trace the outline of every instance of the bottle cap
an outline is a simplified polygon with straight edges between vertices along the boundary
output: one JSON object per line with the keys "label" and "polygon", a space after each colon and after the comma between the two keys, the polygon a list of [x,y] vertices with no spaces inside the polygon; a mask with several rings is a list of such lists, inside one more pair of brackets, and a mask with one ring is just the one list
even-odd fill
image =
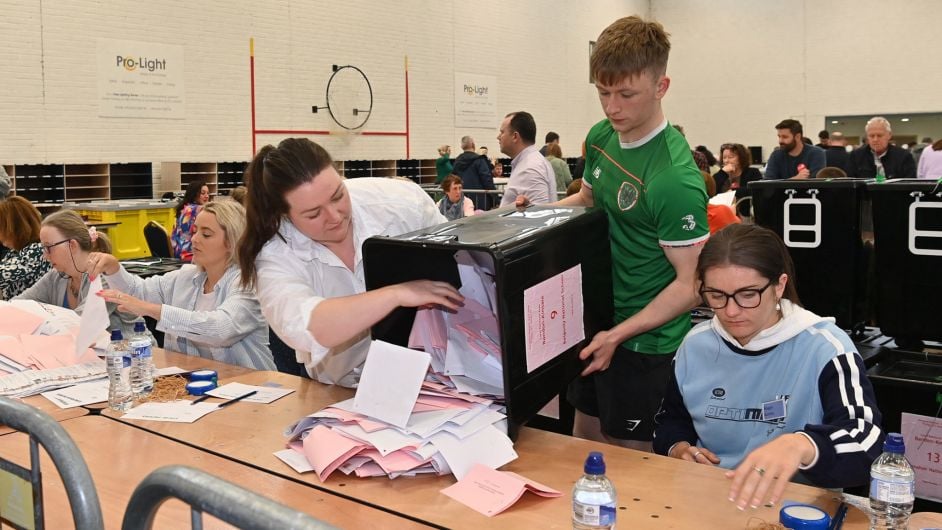
{"label": "bottle cap", "polygon": [[829,514],[815,506],[805,504],[795,503],[783,507],[780,511],[780,523],[788,529],[797,530],[826,530],[829,528],[831,521]]}
{"label": "bottle cap", "polygon": [[145,331],[145,322],[143,321],[136,321],[134,324],[134,331],[137,333],[141,333]]}
{"label": "bottle cap", "polygon": [[888,433],[884,442],[884,452],[903,454],[905,453],[905,445],[903,436],[899,433]]}
{"label": "bottle cap", "polygon": [[121,330],[119,329],[113,329],[115,330],[111,330],[111,341],[122,340],[123,340],[123,336]]}
{"label": "bottle cap", "polygon": [[218,379],[217,372],[213,370],[199,370],[191,373],[189,377],[189,381],[211,381],[214,385],[218,383]]}
{"label": "bottle cap", "polygon": [[216,383],[212,381],[200,380],[202,381],[195,381],[188,383],[185,387],[188,393],[188,394],[198,396],[203,394],[216,388]]}
{"label": "bottle cap", "polygon": [[602,453],[594,451],[588,455],[584,465],[584,473],[591,475],[601,475],[605,474],[606,468]]}

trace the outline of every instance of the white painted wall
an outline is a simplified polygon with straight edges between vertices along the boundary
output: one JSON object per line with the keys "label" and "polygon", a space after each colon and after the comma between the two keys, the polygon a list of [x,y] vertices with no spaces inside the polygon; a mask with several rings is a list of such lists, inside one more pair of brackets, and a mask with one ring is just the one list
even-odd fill
{"label": "white painted wall", "polygon": [[[817,132],[825,127],[824,116],[942,111],[939,89],[942,84],[942,61],[934,57],[942,12],[942,2],[927,0],[892,2],[871,0],[652,0],[652,15],[664,24],[673,37],[669,72],[674,82],[664,103],[670,120],[684,124],[690,143],[703,144],[715,151],[721,143],[733,141],[750,145],[764,145],[766,158],[776,144],[774,125],[786,117],[802,121],[806,134],[817,143]],[[847,135],[859,135],[862,131],[844,131]]]}
{"label": "white painted wall", "polygon": [[[317,130],[335,128],[325,113],[311,114],[311,105],[324,105],[324,92],[331,64],[353,64],[367,72],[374,89],[374,110],[366,130],[403,131],[405,127],[404,58],[409,57],[412,158],[435,158],[437,145],[447,143],[457,146],[460,136],[470,133],[495,153],[498,118],[491,129],[462,130],[454,127],[454,71],[495,75],[498,83],[498,111],[528,110],[536,116],[539,140],[550,129],[560,132],[566,154],[576,154],[583,132],[602,116],[588,78],[588,42],[619,15],[648,14],[648,0],[593,0],[592,5],[564,0],[481,1],[473,2],[410,0],[399,2],[272,0],[264,2],[226,1],[0,0],[0,66],[3,82],[0,100],[0,158],[4,163],[246,160],[251,154],[249,38],[255,38],[257,126],[264,129]],[[96,59],[98,37],[182,45],[185,49],[186,120],[111,118],[98,118]],[[403,137],[330,136],[317,138],[339,159],[379,159],[407,157]],[[264,136],[258,144],[277,142],[282,136]]]}

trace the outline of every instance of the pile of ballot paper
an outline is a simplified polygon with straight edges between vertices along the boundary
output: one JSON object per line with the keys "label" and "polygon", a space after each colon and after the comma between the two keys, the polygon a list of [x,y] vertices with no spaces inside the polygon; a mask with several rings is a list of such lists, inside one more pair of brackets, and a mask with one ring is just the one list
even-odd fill
{"label": "pile of ballot paper", "polygon": [[315,471],[322,481],[336,470],[361,477],[386,476],[393,478],[428,473],[443,474],[452,473],[460,480],[477,464],[495,469],[517,458],[512,442],[506,435],[506,417],[491,399],[460,392],[426,378],[433,355],[374,340],[371,346],[355,397],[309,415],[287,429],[288,448],[274,454],[300,472]]}
{"label": "pile of ballot paper", "polygon": [[0,395],[12,397],[23,397],[77,383],[105,377],[105,364],[89,346],[94,345],[107,346],[108,336],[102,333],[108,322],[104,301],[96,296],[97,300],[102,307],[96,309],[95,304],[86,304],[87,316],[79,317],[73,310],[27,300],[17,300],[9,302],[0,302]]}
{"label": "pile of ballot paper", "polygon": [[408,346],[429,353],[431,357],[431,369],[434,374],[434,379],[461,392],[480,396],[503,397],[503,364],[498,321],[496,316],[497,302],[492,258],[485,253],[460,250],[455,255],[461,285],[460,292],[465,296],[464,305],[454,313],[436,308],[422,309],[417,311]]}

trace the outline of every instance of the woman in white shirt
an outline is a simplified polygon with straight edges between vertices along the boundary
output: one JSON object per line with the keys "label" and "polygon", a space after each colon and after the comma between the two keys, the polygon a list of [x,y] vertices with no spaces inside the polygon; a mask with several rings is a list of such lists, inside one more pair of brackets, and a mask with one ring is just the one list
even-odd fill
{"label": "woman in white shirt", "polygon": [[432,201],[418,185],[396,179],[372,178],[343,179],[334,168],[329,154],[319,145],[304,138],[290,138],[260,150],[246,171],[247,201],[247,231],[240,242],[239,257],[245,287],[256,286],[263,312],[274,332],[294,350],[312,377],[324,383],[355,387],[369,347],[369,328],[399,306],[414,307],[437,304],[455,310],[463,297],[447,282],[418,280],[366,291],[360,245],[371,235],[397,235],[446,222]]}
{"label": "woman in white shirt", "polygon": [[195,220],[196,232],[192,235],[193,263],[163,275],[143,279],[127,272],[114,256],[94,252],[88,259],[88,269],[95,275],[103,273],[111,288],[98,293],[107,301],[118,304],[119,310],[150,317],[157,321],[157,329],[165,332],[164,349],[261,370],[275,370],[275,365],[268,344],[268,328],[254,293],[241,287],[241,277],[237,262],[237,242],[245,228],[245,210],[235,201],[205,203]]}

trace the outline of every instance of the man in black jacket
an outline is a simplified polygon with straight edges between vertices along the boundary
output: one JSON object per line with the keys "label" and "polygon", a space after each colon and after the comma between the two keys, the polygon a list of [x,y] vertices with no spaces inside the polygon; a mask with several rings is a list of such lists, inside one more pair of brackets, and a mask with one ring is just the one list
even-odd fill
{"label": "man in black jacket", "polygon": [[846,169],[848,177],[871,179],[881,173],[886,179],[899,178],[916,178],[916,170],[913,158],[907,151],[890,143],[892,132],[890,122],[882,117],[873,117],[867,123],[865,127],[868,144],[854,150],[850,155]]}
{"label": "man in black jacket", "polygon": [[453,173],[461,177],[466,196],[472,199],[476,210],[489,210],[496,202],[496,196],[480,192],[475,193],[476,190],[496,190],[493,180],[491,163],[486,156],[477,154],[475,150],[475,144],[473,138],[465,135],[461,140],[461,147],[463,151],[455,160],[453,166]]}

